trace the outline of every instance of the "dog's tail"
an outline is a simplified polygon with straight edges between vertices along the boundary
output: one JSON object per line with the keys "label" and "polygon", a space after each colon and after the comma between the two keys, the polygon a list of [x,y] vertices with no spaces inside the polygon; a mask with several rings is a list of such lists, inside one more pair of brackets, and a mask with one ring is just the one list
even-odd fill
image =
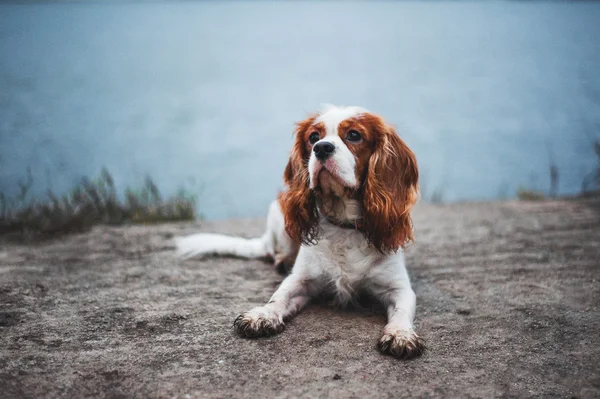
{"label": "dog's tail", "polygon": [[185,259],[208,255],[234,256],[245,258],[264,258],[272,255],[269,250],[269,237],[266,232],[262,237],[249,239],[218,234],[196,234],[184,237],[180,237],[175,239],[178,255]]}

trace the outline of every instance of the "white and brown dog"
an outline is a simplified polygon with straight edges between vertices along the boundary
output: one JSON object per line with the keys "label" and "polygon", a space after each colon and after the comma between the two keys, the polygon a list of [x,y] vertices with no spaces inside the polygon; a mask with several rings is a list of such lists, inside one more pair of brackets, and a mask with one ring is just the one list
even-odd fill
{"label": "white and brown dog", "polygon": [[237,333],[245,337],[263,337],[282,332],[285,322],[295,315],[314,297],[323,293],[333,294],[339,303],[346,304],[363,291],[379,299],[387,309],[388,321],[378,345],[382,352],[406,359],[420,355],[424,349],[423,341],[416,333],[413,326],[416,302],[405,264],[402,248],[413,239],[410,212],[418,197],[418,170],[415,156],[394,130],[379,117],[359,107],[329,107],[297,124],[295,143],[284,174],[287,189],[270,207],[265,234],[261,238],[249,239],[212,234],[199,234],[176,239],[179,255],[188,257],[211,254],[273,259],[278,267],[293,266],[291,273],[282,283],[266,305],[255,308],[238,316],[233,325]]}

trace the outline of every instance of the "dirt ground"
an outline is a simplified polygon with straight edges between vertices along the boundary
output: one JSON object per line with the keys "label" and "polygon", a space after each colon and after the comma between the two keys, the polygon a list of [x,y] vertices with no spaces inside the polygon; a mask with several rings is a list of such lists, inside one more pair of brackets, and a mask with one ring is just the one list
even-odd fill
{"label": "dirt ground", "polygon": [[143,227],[96,228],[89,233],[26,246],[0,241],[0,397],[89,397],[314,397],[578,397],[600,398],[600,198],[538,202],[479,203],[450,205],[419,205],[415,211],[416,243],[406,251],[418,303],[416,322],[418,332],[426,339],[428,350],[421,358],[406,362],[378,354],[376,343],[386,319],[376,304],[366,304],[363,309],[341,310],[322,304],[312,305],[291,322],[280,336],[258,340],[240,339],[232,333],[232,322],[237,314],[265,302],[283,278],[263,262],[234,259],[178,260],[173,255],[171,237],[203,230],[255,237],[262,232],[263,220],[250,220]]}

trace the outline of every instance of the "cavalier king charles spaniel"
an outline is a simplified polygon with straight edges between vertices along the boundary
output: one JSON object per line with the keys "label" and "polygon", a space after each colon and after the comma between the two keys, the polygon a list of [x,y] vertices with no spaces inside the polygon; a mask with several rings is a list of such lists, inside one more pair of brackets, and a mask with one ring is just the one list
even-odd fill
{"label": "cavalier king charles spaniel", "polygon": [[265,234],[259,238],[249,239],[213,234],[197,234],[176,239],[179,254],[185,258],[208,254],[273,259],[279,270],[291,268],[291,273],[286,277],[267,304],[252,309],[238,316],[233,324],[236,331],[242,337],[263,337],[282,332],[285,322],[298,313],[311,299],[324,294],[331,294],[339,304],[347,304],[363,292],[378,299],[387,309],[388,322],[378,343],[381,352],[405,359],[420,356],[425,345],[413,327],[416,298],[409,279],[402,250],[413,238],[410,212],[418,197],[418,170],[415,155],[393,129],[382,118],[359,107],[329,107],[297,124],[294,145],[283,177],[288,188],[270,206]]}

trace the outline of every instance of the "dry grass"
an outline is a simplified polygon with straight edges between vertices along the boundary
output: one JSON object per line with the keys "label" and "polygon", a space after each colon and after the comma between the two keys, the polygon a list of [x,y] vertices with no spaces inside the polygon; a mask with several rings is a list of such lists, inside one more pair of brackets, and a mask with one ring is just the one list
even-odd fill
{"label": "dry grass", "polygon": [[[600,140],[594,140],[592,146],[597,158],[597,165],[595,169],[584,177],[581,188],[580,195],[585,197],[598,195],[600,192]],[[557,196],[559,175],[559,171],[557,166],[551,153],[549,151],[549,167],[550,185],[549,196],[553,198]],[[516,193],[518,200],[535,201],[546,199],[546,195],[542,192],[537,190],[533,190],[522,186],[518,188]]]}
{"label": "dry grass", "polygon": [[157,187],[151,179],[147,178],[143,186],[138,190],[126,189],[122,200],[116,190],[112,176],[105,168],[98,179],[92,180],[84,177],[69,193],[59,197],[52,192],[48,192],[46,199],[26,201],[27,194],[33,183],[33,178],[29,170],[26,182],[20,184],[20,194],[14,199],[10,200],[0,193],[0,234],[7,234],[13,238],[28,240],[84,231],[97,224],[117,225],[127,223],[154,223],[195,220],[195,198],[182,191],[176,196],[163,200]]}
{"label": "dry grass", "polygon": [[523,187],[520,187],[517,191],[517,197],[519,200],[526,201],[537,201],[544,200],[545,198],[544,193],[538,191],[530,190],[527,189]]}
{"label": "dry grass", "polygon": [[586,195],[591,192],[600,190],[600,140],[596,140],[594,143],[594,150],[596,154],[597,158],[597,165],[596,169],[588,174],[584,179],[582,183],[582,194]]}

